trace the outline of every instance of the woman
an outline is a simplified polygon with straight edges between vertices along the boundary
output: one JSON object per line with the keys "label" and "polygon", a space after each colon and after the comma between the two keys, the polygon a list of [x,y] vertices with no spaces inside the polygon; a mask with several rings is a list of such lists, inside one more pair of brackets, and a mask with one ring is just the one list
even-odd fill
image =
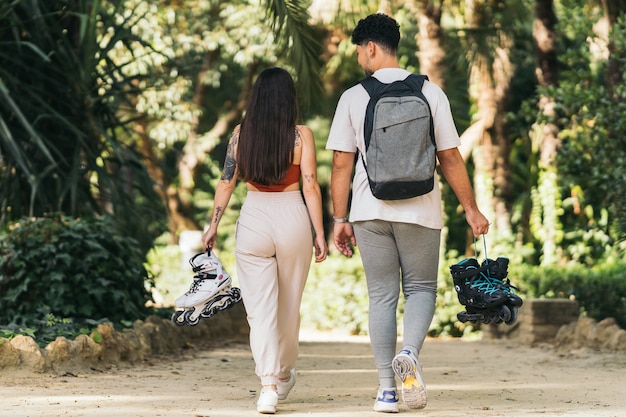
{"label": "woman", "polygon": [[[284,400],[295,383],[295,365],[298,353],[301,299],[310,266],[313,245],[315,249],[315,262],[321,262],[326,258],[328,251],[323,229],[321,192],[317,180],[315,146],[312,132],[308,127],[296,124],[298,113],[294,82],[288,72],[279,68],[270,68],[262,71],[253,87],[242,124],[235,128],[229,143],[222,176],[216,190],[210,226],[202,238],[205,247],[212,248],[215,242],[218,225],[239,178],[246,183],[248,192],[237,223],[236,242],[237,274],[250,329],[250,345],[256,366],[255,371],[261,380],[262,388],[257,404],[257,411],[266,414],[275,413],[278,400]],[[315,234],[313,239],[311,224]]]}

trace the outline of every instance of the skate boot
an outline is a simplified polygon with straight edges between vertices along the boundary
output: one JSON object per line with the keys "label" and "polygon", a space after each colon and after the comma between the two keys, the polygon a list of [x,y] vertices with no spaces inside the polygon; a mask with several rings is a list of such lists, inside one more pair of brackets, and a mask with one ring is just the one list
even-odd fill
{"label": "skate boot", "polygon": [[177,325],[188,325],[193,326],[199,323],[200,318],[208,318],[217,313],[231,307],[242,299],[239,288],[232,287],[232,279],[224,269],[221,263],[214,253],[208,252],[200,253],[192,257],[189,262],[195,275],[189,290],[174,301],[177,309],[172,316],[172,321]]}
{"label": "skate boot", "polygon": [[460,303],[465,306],[466,310],[457,314],[457,318],[463,323],[467,322],[476,323],[481,322],[486,324],[491,323],[497,323],[511,320],[512,313],[510,307],[505,304],[509,297],[504,289],[494,284],[480,267],[476,259],[468,258],[450,267],[451,274],[453,278],[455,288]]}
{"label": "skate boot", "polygon": [[485,270],[485,272],[492,283],[502,289],[507,295],[507,300],[505,303],[511,310],[512,315],[510,319],[505,321],[506,324],[512,324],[516,321],[519,307],[523,304],[523,300],[519,296],[515,294],[516,287],[512,285],[507,277],[508,273],[508,267],[509,259],[504,257],[498,257],[495,261],[487,258],[480,267]]}

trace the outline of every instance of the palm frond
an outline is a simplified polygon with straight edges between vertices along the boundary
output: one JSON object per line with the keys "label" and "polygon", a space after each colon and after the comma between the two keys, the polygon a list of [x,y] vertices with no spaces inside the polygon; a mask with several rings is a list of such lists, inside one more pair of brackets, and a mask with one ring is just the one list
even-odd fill
{"label": "palm frond", "polygon": [[319,99],[323,93],[323,87],[321,79],[322,63],[320,57],[322,49],[320,33],[309,23],[310,17],[303,1],[297,0],[267,0],[266,9],[270,17],[270,26],[280,46],[280,52],[294,68],[296,72],[296,79],[301,95],[301,100],[306,107],[313,101]]}

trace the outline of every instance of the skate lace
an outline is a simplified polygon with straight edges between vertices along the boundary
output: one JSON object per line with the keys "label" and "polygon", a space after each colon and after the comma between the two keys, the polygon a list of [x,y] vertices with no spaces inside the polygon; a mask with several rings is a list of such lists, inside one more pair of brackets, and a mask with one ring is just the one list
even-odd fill
{"label": "skate lace", "polygon": [[[502,290],[507,293],[514,294],[514,290],[519,291],[519,289],[511,284],[510,280],[507,276],[506,267],[504,272],[500,269],[500,265],[498,265],[497,261],[490,260],[487,255],[487,248],[485,240],[483,236],[483,240],[485,255],[485,260],[483,266],[485,273],[481,273],[482,278],[490,284],[489,290],[484,290],[490,293],[500,290]],[[476,259],[478,256],[477,243],[477,239],[474,237],[474,248]],[[501,274],[501,277],[491,276],[492,269],[495,265],[495,274]],[[480,284],[474,288],[483,289],[485,284]]]}
{"label": "skate lace", "polygon": [[194,275],[192,283],[189,289],[186,294],[192,294],[196,293],[199,289],[201,283],[206,279],[215,279],[217,275],[213,275],[204,273],[201,273]]}
{"label": "skate lace", "polygon": [[499,290],[497,286],[488,278],[490,277],[483,275],[485,274],[480,273],[477,277],[470,281],[470,286],[480,291],[489,294],[493,294]]}

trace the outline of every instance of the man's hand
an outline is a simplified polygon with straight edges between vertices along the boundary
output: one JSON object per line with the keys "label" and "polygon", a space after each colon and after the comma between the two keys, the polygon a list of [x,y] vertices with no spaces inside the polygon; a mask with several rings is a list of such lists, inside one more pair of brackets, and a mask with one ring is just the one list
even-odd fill
{"label": "man's hand", "polygon": [[353,253],[353,247],[356,246],[356,241],[351,224],[347,222],[343,223],[334,223],[334,241],[335,245],[340,252],[344,255],[348,257],[352,257]]}
{"label": "man's hand", "polygon": [[472,229],[474,237],[479,237],[480,235],[484,235],[488,233],[490,224],[484,215],[478,210],[474,210],[466,212],[466,219],[469,225]]}

